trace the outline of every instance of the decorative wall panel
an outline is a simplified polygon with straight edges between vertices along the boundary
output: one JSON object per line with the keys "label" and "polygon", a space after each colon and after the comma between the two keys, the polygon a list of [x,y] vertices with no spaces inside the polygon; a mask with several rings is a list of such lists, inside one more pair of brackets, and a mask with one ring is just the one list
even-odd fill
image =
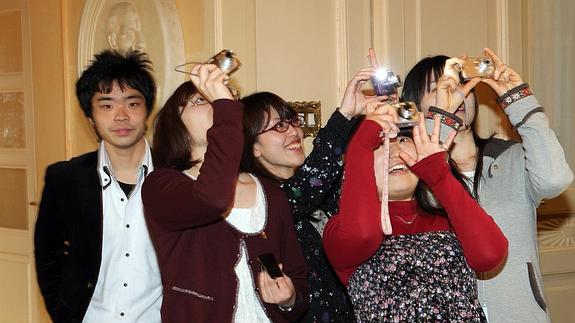
{"label": "decorative wall panel", "polygon": [[0,148],[26,148],[25,127],[24,98],[24,94],[20,92],[7,92],[5,93],[0,93]]}
{"label": "decorative wall panel", "polygon": [[0,228],[6,228],[26,230],[28,226],[27,215],[27,185],[26,170],[20,169],[0,168]]}
{"label": "decorative wall panel", "polygon": [[0,12],[0,74],[22,72],[23,65],[22,56],[22,42],[21,19],[19,11],[7,11],[5,12]]}

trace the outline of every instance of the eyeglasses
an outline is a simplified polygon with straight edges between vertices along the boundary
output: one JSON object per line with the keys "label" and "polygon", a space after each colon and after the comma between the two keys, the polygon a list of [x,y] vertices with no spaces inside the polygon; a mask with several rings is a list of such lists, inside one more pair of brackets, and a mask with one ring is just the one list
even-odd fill
{"label": "eyeglasses", "polygon": [[187,101],[188,102],[193,106],[197,106],[204,105],[209,103],[205,98],[200,95],[196,95],[189,98]]}
{"label": "eyeglasses", "polygon": [[[210,103],[204,97],[198,94],[196,95],[191,97],[186,101],[188,102],[193,106],[199,106],[204,105]],[[240,97],[239,93],[234,87],[227,85],[227,87],[230,91],[232,95],[235,100],[238,100]]]}
{"label": "eyeglasses", "polygon": [[289,128],[290,125],[294,127],[294,128],[298,128],[303,126],[305,122],[303,116],[297,116],[289,120],[282,120],[278,122],[271,127],[258,133],[258,136],[262,134],[273,130],[277,132],[282,133],[286,132]]}

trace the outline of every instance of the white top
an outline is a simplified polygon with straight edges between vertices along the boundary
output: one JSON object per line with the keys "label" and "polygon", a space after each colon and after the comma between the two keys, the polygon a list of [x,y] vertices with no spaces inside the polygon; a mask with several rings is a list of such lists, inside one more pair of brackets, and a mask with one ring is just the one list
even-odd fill
{"label": "white top", "polygon": [[102,141],[99,150],[98,170],[102,187],[103,213],[102,261],[94,293],[84,318],[83,323],[104,322],[111,323],[118,322],[161,323],[160,311],[162,300],[162,289],[160,273],[154,249],[147,228],[143,213],[143,207],[141,197],[141,188],[146,175],[153,170],[150,149],[147,142],[144,157],[138,170],[139,174],[137,183],[128,198],[124,193],[115,177],[107,152]]}
{"label": "white top", "polygon": [[[235,270],[238,281],[236,307],[234,318],[234,322],[271,322],[265,312],[258,294],[255,290],[256,284],[253,279],[250,266],[248,264],[249,259],[245,242],[242,240],[240,243],[240,258],[236,265]],[[252,234],[256,234],[263,230],[265,226],[267,218],[267,212],[264,192],[258,179],[253,176],[252,177],[256,183],[256,198],[255,205],[251,208],[233,208],[226,220],[226,221],[237,230],[243,233]]]}

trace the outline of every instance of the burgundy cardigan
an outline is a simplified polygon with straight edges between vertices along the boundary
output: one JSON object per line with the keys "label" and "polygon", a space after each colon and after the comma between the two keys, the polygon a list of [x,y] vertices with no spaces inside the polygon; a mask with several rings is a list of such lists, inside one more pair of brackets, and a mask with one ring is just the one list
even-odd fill
{"label": "burgundy cardigan", "polygon": [[290,312],[283,312],[274,304],[264,304],[264,310],[273,322],[295,321],[308,307],[308,294],[306,280],[307,268],[296,237],[289,206],[284,193],[275,183],[260,179],[265,192],[267,205],[267,222],[262,232],[254,234],[242,234],[223,219],[232,207],[243,145],[241,103],[228,100],[216,100],[214,104],[214,124],[207,133],[208,147],[198,180],[193,180],[181,172],[173,169],[158,169],[148,175],[142,190],[143,201],[150,234],[155,245],[163,283],[162,322],[232,322],[236,304],[237,280],[234,269],[240,255],[240,244],[245,243],[248,253],[248,260],[255,284],[261,268],[256,259],[258,255],[271,252],[283,266],[283,272],[292,279],[297,293],[295,306]]}

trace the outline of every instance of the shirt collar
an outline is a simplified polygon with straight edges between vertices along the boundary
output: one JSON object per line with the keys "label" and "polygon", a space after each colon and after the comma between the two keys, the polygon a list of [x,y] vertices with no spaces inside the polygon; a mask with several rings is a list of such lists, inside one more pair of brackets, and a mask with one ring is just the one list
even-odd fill
{"label": "shirt collar", "polygon": [[[105,141],[101,141],[99,146],[98,153],[98,163],[97,167],[100,180],[100,183],[104,190],[110,185],[115,178],[113,175],[113,168],[105,147],[104,142]],[[145,149],[144,156],[141,163],[139,167],[140,173],[139,172],[138,183],[139,183],[151,172],[153,171],[153,164],[151,154],[151,150],[149,145],[146,139],[144,137],[145,143]]]}

